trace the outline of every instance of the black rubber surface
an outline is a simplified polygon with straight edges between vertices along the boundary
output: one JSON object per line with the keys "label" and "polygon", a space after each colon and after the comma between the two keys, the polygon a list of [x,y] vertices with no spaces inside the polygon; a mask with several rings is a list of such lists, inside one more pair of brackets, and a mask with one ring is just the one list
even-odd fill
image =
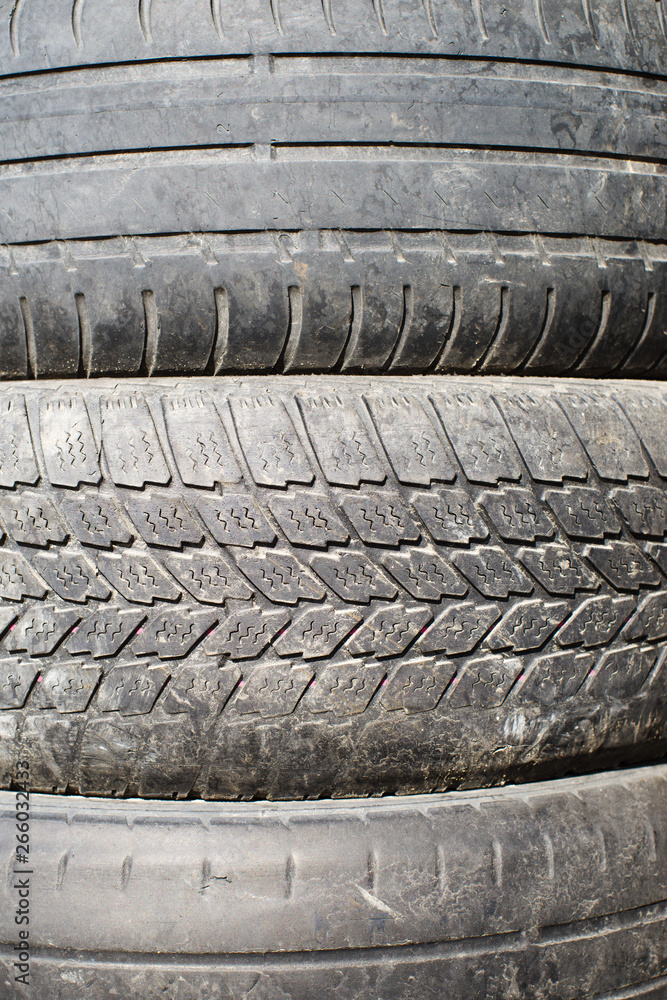
{"label": "black rubber surface", "polygon": [[[184,330],[182,350],[147,356],[144,374],[289,371],[529,372],[555,374],[661,373],[665,329],[667,42],[663,1],[515,0],[507,4],[478,0],[246,1],[235,9],[220,0],[10,0],[0,13],[0,243],[0,372],[4,377],[134,374],[141,359],[135,348],[154,327]],[[413,323],[421,329],[419,349],[405,349],[401,335]],[[213,356],[209,349],[215,324],[231,345]],[[298,327],[298,342],[283,350],[289,328]],[[75,349],[79,338],[88,340],[88,352]]]}
{"label": "black rubber surface", "polygon": [[[420,1000],[451,995],[465,1000],[512,995],[523,999],[664,998],[667,984],[667,767],[660,766],[494,791],[342,803],[260,804],[141,803],[31,797],[31,969],[29,990],[13,982],[15,875],[1,880],[2,999],[67,1000],[114,998],[288,998],[339,997],[343,1000]],[[5,859],[14,853],[15,796],[0,795],[0,844]]]}
{"label": "black rubber surface", "polygon": [[20,759],[30,760],[32,789],[104,794],[219,798],[370,794],[522,780],[662,754],[666,746],[667,526],[665,423],[667,395],[658,383],[404,377],[279,378],[156,380],[7,386],[3,391],[0,425],[0,517],[4,531],[0,579],[2,781],[6,788]]}

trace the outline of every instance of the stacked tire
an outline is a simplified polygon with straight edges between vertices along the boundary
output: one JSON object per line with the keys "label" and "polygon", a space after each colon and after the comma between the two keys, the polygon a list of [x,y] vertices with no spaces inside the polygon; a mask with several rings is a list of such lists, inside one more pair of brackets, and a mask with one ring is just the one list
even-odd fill
{"label": "stacked tire", "polygon": [[[0,3],[0,261],[0,836],[7,865],[1,917],[2,997],[299,1000],[320,996],[346,999],[667,997],[667,395],[661,379],[667,368],[667,12],[661,0],[308,0],[182,0],[15,0]],[[30,879],[29,982],[17,967],[17,878]],[[17,846],[18,801],[30,832]]]}

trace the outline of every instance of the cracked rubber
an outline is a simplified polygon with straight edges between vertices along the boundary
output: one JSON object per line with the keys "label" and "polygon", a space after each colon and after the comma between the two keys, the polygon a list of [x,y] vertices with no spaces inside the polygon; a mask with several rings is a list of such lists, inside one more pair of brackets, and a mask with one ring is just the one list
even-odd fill
{"label": "cracked rubber", "polygon": [[[604,998],[662,1000],[667,986],[667,766],[656,766],[483,792],[457,792],[404,799],[268,804],[147,803],[36,796],[31,797],[31,953],[29,989],[13,980],[16,892],[10,875],[0,886],[0,979],[5,1000],[77,1000],[84,993],[93,1000],[116,996],[177,1000],[213,996],[222,1000],[310,1000],[314,995],[352,1000],[455,997],[516,996],[524,1000]],[[14,853],[16,807],[13,793],[0,794],[0,842],[5,859]]]}
{"label": "cracked rubber", "polygon": [[289,372],[404,372],[662,375],[667,364],[666,248],[667,20],[664,0],[511,0],[312,0],[251,0],[237,10],[218,0],[0,0],[0,374],[3,378]]}
{"label": "cracked rubber", "polygon": [[29,759],[33,790],[150,797],[272,798],[414,792],[526,780],[658,756],[667,746],[665,691],[667,620],[667,453],[664,440],[667,393],[659,383],[402,377],[379,381],[355,376],[272,377],[14,384],[3,388],[0,409],[0,749],[0,781],[8,788],[18,760]]}

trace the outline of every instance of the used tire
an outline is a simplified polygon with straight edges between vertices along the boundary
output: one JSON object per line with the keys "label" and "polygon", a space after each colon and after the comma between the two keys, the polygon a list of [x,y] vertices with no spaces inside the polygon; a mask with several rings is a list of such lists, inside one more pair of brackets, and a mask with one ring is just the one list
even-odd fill
{"label": "used tire", "polygon": [[666,391],[659,384],[505,379],[314,377],[203,379],[18,385],[3,388],[0,412],[0,517],[5,534],[0,571],[0,683],[1,779],[8,788],[18,760],[29,760],[32,789],[105,795],[290,798],[421,791],[522,780],[657,756],[667,745],[665,689],[667,618]]}
{"label": "used tire", "polygon": [[[2,0],[0,95],[0,243],[0,373],[6,377],[291,371],[522,372],[537,374],[663,374],[665,367],[666,210],[667,30],[663,1],[515,0],[504,5],[478,0],[248,0],[235,9],[219,0]],[[182,333],[180,352],[170,345],[174,329]]]}
{"label": "used tire", "polygon": [[[125,995],[150,1000],[197,997],[306,999],[335,996],[345,1000],[397,1000],[452,995],[467,1000],[493,996],[579,1000],[593,996],[663,1000],[667,984],[667,766],[503,789],[392,800],[286,804],[136,803],[36,796],[31,799],[31,873],[2,878],[0,920],[2,996],[8,1000],[79,1000],[83,992],[93,1000]],[[30,881],[30,991],[15,981],[17,882]],[[0,843],[5,859],[15,854],[15,795],[0,794]]]}

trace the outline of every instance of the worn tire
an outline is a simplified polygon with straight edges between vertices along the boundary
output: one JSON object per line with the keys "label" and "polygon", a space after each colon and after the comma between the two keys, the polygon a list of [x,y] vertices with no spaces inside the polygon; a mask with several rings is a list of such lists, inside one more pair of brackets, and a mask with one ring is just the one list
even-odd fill
{"label": "worn tire", "polygon": [[530,779],[658,755],[667,747],[667,600],[666,391],[659,384],[495,379],[313,377],[37,384],[3,388],[0,412],[0,516],[5,536],[0,565],[0,744],[2,785],[8,788],[18,760],[30,760],[32,789],[105,795],[290,798],[420,791]]}
{"label": "worn tire", "polygon": [[[21,866],[0,884],[0,980],[3,1000],[79,1000],[83,993],[92,1000],[121,996],[153,1000],[215,997],[221,1000],[311,1000],[315,996],[345,1000],[424,1000],[448,995],[466,1000],[511,996],[529,1000],[581,1000],[593,996],[622,1000],[664,1000],[667,982],[667,766],[660,766],[494,791],[342,803],[258,804],[136,803],[36,796],[31,799],[30,874]],[[19,887],[27,882],[30,917],[29,987],[16,982],[18,929],[13,921]],[[0,794],[0,846],[5,860],[15,854],[16,806],[12,793]]]}
{"label": "worn tire", "polygon": [[663,0],[516,0],[503,4],[482,0],[248,0],[236,7],[213,0],[1,0],[0,5],[0,261],[0,373],[6,377],[292,371],[402,371],[662,374],[665,368],[666,272],[667,16]]}

